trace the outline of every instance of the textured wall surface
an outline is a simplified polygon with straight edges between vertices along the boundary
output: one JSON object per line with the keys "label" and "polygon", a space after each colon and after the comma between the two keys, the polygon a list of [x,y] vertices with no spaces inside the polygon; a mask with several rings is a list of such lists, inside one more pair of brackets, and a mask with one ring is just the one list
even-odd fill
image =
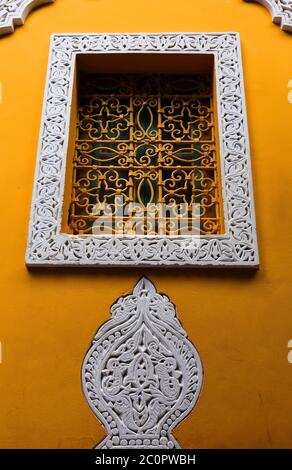
{"label": "textured wall surface", "polygon": [[[1,169],[0,175],[1,299],[0,338],[3,349],[3,361],[0,365],[0,447],[48,447],[91,448],[104,437],[104,432],[91,412],[82,394],[80,372],[85,353],[97,328],[109,318],[109,306],[120,296],[131,290],[140,275],[145,274],[151,278],[160,292],[165,292],[177,306],[180,318],[191,340],[195,343],[203,362],[205,375],[203,389],[194,412],[174,432],[182,447],[292,447],[291,407],[292,367],[287,360],[287,342],[292,338],[291,291],[292,237],[292,143],[291,139],[292,105],[288,101],[288,81],[292,79],[291,56],[292,37],[271,22],[270,13],[260,5],[234,0],[159,0],[123,0],[58,0],[53,4],[37,9],[27,19],[24,26],[0,39],[0,78],[2,86],[2,101],[0,105],[0,147]],[[125,31],[238,31],[241,35],[250,135],[261,268],[258,272],[221,270],[147,269],[38,269],[27,271],[24,261],[37,144],[46,72],[50,34],[61,32],[120,32]]]}

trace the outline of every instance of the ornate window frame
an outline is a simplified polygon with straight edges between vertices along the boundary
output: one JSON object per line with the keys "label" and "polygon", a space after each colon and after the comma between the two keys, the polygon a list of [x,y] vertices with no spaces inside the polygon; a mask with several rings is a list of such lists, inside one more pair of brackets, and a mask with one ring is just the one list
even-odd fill
{"label": "ornate window frame", "polygon": [[[35,177],[26,260],[27,266],[133,266],[252,267],[258,267],[258,255],[247,120],[239,33],[225,33],[151,33],[93,34],[56,34],[52,36]],[[199,237],[194,244],[193,237],[134,236],[88,235],[73,235],[61,233],[61,225],[71,104],[76,58],[77,54],[96,54],[125,54],[129,53],[166,54],[212,54],[215,60],[221,170],[225,224],[225,234]]]}
{"label": "ornate window frame", "polygon": [[52,3],[56,0],[0,0],[0,35],[10,33],[14,31],[14,25],[23,25],[26,18],[33,8],[49,3]]}
{"label": "ornate window frame", "polygon": [[256,2],[262,5],[267,8],[270,12],[272,16],[272,20],[274,23],[279,25],[281,29],[285,31],[292,32],[292,0],[244,0],[250,2]]}

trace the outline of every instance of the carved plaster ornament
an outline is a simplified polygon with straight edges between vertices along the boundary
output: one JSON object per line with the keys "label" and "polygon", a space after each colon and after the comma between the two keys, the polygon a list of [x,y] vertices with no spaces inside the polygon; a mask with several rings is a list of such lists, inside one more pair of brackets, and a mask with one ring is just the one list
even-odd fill
{"label": "carved plaster ornament", "polygon": [[144,276],[137,284],[131,294],[120,298],[111,308],[111,318],[98,331],[83,363],[82,376],[84,394],[93,412],[106,428],[107,436],[97,447],[102,449],[113,448],[181,448],[172,435],[173,430],[191,411],[195,405],[202,386],[203,375],[201,361],[198,353],[188,338],[176,315],[176,309],[167,296],[157,292],[155,286]]}
{"label": "carved plaster ornament", "polygon": [[[26,18],[33,8],[48,3],[54,2],[56,0],[0,0],[0,35],[13,32],[15,25],[23,25]],[[244,0],[247,1],[252,1],[260,3],[270,11],[273,17],[273,22],[279,24],[282,29],[286,31],[292,31],[292,0]]]}
{"label": "carved plaster ornament", "polygon": [[259,3],[264,6],[269,10],[272,15],[272,19],[274,23],[280,25],[281,29],[287,31],[292,32],[292,0],[244,0],[252,2],[251,1]]}
{"label": "carved plaster ornament", "polygon": [[[37,160],[26,259],[27,266],[91,266],[95,265],[118,266],[201,266],[208,267],[219,266],[255,268],[259,265],[252,184],[249,143],[241,57],[240,39],[238,33],[165,33],[79,34],[57,34],[52,36]],[[218,140],[222,150],[220,154],[224,207],[225,233],[220,236],[201,236],[197,238],[186,236],[102,236],[73,236],[62,231],[63,204],[65,189],[67,155],[76,54],[97,54],[100,61],[105,54],[122,53],[127,61],[127,54],[133,53],[162,54],[183,54],[195,59],[195,54],[210,54],[216,65],[216,81],[218,105],[218,117],[220,124]]]}
{"label": "carved plaster ornament", "polygon": [[51,3],[56,0],[0,0],[0,35],[13,32],[16,25],[23,25],[26,18],[33,8],[47,3]]}

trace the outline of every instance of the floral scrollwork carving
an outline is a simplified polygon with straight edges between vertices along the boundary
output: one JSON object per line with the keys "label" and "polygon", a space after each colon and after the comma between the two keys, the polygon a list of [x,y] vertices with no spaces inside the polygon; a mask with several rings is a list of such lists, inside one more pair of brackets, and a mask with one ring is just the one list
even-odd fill
{"label": "floral scrollwork carving", "polygon": [[[212,266],[257,267],[259,263],[254,208],[249,144],[239,35],[235,33],[124,33],[120,34],[58,34],[52,36],[47,82],[39,144],[26,259],[27,266],[91,266],[95,265],[126,266]],[[207,54],[212,57],[216,66],[216,86],[218,98],[218,119],[220,123],[219,137],[225,224],[225,233],[221,236],[202,236],[198,239],[186,236],[129,237],[125,236],[76,236],[62,232],[63,203],[64,197],[67,149],[76,55],[93,54],[97,57],[120,52],[126,58],[129,53],[166,54],[188,54],[193,57],[197,54]]]}
{"label": "floral scrollwork carving", "polygon": [[166,295],[158,294],[154,286],[147,278],[142,278],[137,284],[131,294],[121,298],[111,307],[111,319],[99,329],[85,358],[82,371],[83,389],[87,400],[94,413],[104,425],[108,435],[96,448],[181,448],[172,435],[173,428],[188,415],[195,405],[202,385],[202,366],[198,353],[187,337],[177,317],[175,308]]}
{"label": "floral scrollwork carving", "polygon": [[9,33],[14,31],[14,26],[23,24],[27,16],[33,8],[47,3],[51,3],[56,0],[0,0],[0,35],[3,34]]}

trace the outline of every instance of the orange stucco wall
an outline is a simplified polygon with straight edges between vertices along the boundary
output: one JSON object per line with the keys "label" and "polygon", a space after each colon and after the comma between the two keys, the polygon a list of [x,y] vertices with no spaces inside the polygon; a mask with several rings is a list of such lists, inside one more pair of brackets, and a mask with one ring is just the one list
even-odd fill
{"label": "orange stucco wall", "polygon": [[[3,93],[0,109],[0,237],[1,241],[0,276],[1,301],[0,332],[3,354],[0,370],[0,447],[92,447],[103,437],[103,431],[83,398],[80,382],[80,369],[83,358],[97,327],[109,317],[109,307],[117,297],[130,290],[140,275],[145,272],[162,292],[166,292],[177,306],[180,318],[190,337],[199,350],[205,369],[204,387],[197,406],[189,418],[174,432],[183,447],[292,447],[292,365],[287,362],[287,342],[292,337],[291,286],[292,250],[292,105],[288,101],[288,82],[292,77],[292,37],[272,24],[270,15],[263,7],[240,0],[86,0],[57,0],[53,4],[36,9],[15,33],[0,39],[0,77]],[[222,270],[146,269],[87,269],[27,270],[24,261],[37,144],[46,71],[50,34],[54,32],[111,32],[115,31],[239,31],[241,35],[250,132],[261,267],[258,272]]]}

